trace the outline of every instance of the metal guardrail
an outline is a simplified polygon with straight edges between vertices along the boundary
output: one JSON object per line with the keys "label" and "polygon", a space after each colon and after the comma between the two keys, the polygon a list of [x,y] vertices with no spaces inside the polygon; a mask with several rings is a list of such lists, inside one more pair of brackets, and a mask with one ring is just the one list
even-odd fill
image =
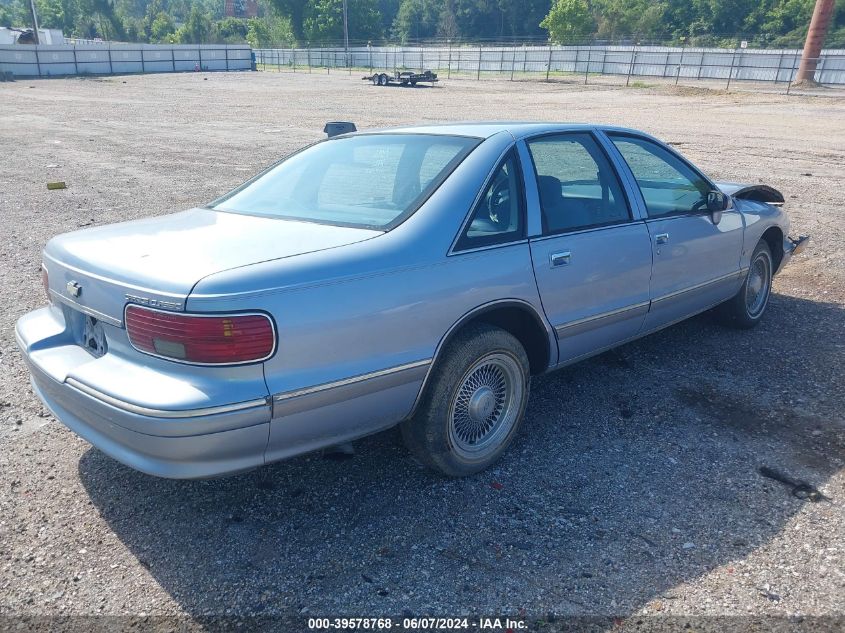
{"label": "metal guardrail", "polygon": [[[260,67],[296,72],[301,69],[306,71],[356,68],[369,70],[414,68],[434,70],[447,78],[481,78],[487,76],[516,78],[541,77],[547,81],[564,76],[581,75],[587,84],[593,78],[604,75],[625,77],[627,85],[635,78],[659,78],[677,83],[693,81],[724,81],[727,89],[735,82],[760,82],[785,85],[787,92],[797,73],[802,52],[794,49],[732,49],[650,46],[554,46],[366,47],[351,48],[348,53],[343,48],[255,49],[256,62]],[[815,77],[818,84],[845,87],[845,50],[824,51],[817,61]]]}
{"label": "metal guardrail", "polygon": [[252,51],[248,45],[233,46],[229,45],[179,45],[167,46],[145,45],[114,45],[95,44],[85,45],[32,46],[24,45],[0,46],[0,72],[10,72],[17,77],[36,77],[174,72],[200,70],[228,71],[233,70],[247,70],[252,68]]}

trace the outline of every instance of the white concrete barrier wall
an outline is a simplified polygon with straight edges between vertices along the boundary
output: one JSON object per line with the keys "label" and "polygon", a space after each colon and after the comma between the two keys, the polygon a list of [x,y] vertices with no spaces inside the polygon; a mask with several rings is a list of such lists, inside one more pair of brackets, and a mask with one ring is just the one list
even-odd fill
{"label": "white concrete barrier wall", "polygon": [[199,65],[203,71],[251,70],[251,48],[246,45],[184,45],[98,44],[84,44],[82,45],[34,46],[20,45],[0,46],[0,72],[9,71],[15,76],[39,77],[78,75],[95,75],[192,71]]}
{"label": "white concrete barrier wall", "polygon": [[[343,48],[271,49],[255,49],[257,64],[292,66],[337,67],[349,66],[391,70],[397,68],[431,69],[456,73],[551,73],[562,72],[695,79],[743,80],[777,82],[786,82],[795,77],[802,51],[793,49],[740,49],[615,46],[563,46],[475,47],[471,46],[435,47],[350,47],[348,63]],[[845,85],[845,50],[825,50],[817,64],[816,79],[820,83]]]}

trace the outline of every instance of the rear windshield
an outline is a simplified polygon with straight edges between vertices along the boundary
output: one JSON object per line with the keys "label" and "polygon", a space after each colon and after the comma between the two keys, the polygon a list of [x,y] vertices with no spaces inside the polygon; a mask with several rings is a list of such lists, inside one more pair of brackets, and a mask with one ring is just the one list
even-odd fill
{"label": "rear windshield", "polygon": [[442,135],[401,134],[372,134],[333,139],[313,145],[293,155],[229,194],[212,203],[212,208],[224,211],[362,228],[389,230],[413,213],[478,143],[480,139]]}

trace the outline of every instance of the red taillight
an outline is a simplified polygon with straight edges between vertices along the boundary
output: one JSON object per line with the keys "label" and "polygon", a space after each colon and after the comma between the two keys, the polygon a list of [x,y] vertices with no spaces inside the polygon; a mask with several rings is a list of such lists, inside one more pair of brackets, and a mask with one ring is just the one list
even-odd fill
{"label": "red taillight", "polygon": [[48,302],[52,302],[52,298],[50,293],[49,284],[49,276],[46,268],[42,263],[41,272],[41,280],[43,288],[48,299]]}
{"label": "red taillight", "polygon": [[271,320],[265,315],[256,314],[217,316],[199,316],[165,312],[132,305],[126,308],[125,318],[128,336],[133,346],[141,351],[172,359],[191,363],[214,364],[231,364],[262,360],[270,356],[275,348],[275,334]]}

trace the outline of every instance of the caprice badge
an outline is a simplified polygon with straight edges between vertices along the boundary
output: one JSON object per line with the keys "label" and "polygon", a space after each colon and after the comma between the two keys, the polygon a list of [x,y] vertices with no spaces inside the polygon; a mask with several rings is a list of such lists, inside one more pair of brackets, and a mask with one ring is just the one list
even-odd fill
{"label": "caprice badge", "polygon": [[128,302],[155,308],[159,308],[167,310],[182,310],[183,305],[182,302],[174,302],[127,294],[125,296]]}
{"label": "caprice badge", "polygon": [[79,297],[82,291],[82,286],[76,281],[72,280],[67,283],[66,288],[69,295],[75,298]]}

